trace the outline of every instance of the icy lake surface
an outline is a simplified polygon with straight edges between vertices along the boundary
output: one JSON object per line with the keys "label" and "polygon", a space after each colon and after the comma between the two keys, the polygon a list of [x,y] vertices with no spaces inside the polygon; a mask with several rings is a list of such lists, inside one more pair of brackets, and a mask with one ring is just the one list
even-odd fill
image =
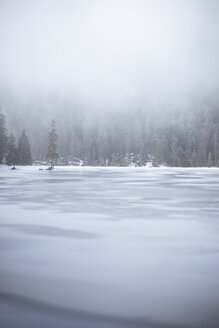
{"label": "icy lake surface", "polygon": [[41,170],[35,167],[11,169],[1,167],[0,172],[0,328],[10,328],[77,328],[146,327],[150,328],[193,327],[219,328],[219,169],[115,168],[57,168],[53,171]]}

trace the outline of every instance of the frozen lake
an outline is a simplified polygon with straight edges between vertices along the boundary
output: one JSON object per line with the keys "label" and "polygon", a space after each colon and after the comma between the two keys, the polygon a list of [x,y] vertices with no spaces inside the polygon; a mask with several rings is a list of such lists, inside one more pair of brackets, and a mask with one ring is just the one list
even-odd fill
{"label": "frozen lake", "polygon": [[217,328],[219,323],[219,169],[103,168],[58,168],[53,171],[40,170],[34,167],[20,168],[14,171],[4,168],[0,170],[0,327],[9,328],[83,328],[140,327],[153,328],[202,327]]}

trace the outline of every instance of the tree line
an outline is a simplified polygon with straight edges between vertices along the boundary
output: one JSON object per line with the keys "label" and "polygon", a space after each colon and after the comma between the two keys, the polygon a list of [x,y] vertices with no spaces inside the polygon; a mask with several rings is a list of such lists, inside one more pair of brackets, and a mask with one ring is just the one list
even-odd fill
{"label": "tree line", "polygon": [[195,108],[191,110],[164,110],[163,112],[155,107],[150,110],[137,109],[127,112],[99,113],[92,117],[93,113],[77,109],[54,111],[57,123],[50,120],[50,115],[37,122],[37,115],[27,127],[31,142],[32,154],[30,148],[30,143],[24,130],[17,143],[13,135],[7,136],[7,132],[4,115],[0,115],[0,163],[4,161],[10,165],[18,164],[23,165],[28,165],[32,163],[32,159],[41,163],[46,161],[52,167],[57,164],[66,165],[81,163],[85,165],[110,166],[142,166],[150,163],[154,166],[164,165],[174,167],[204,167],[219,166],[219,110],[217,106],[209,105]]}
{"label": "tree line", "polygon": [[[4,114],[0,112],[0,164],[4,163],[5,164],[15,167],[15,165],[32,165],[33,162],[32,157],[30,141],[24,129],[17,143],[13,133],[8,134],[6,126],[6,122]],[[49,165],[51,170],[57,162],[59,156],[57,152],[57,147],[56,143],[57,141],[56,124],[54,120],[52,120],[48,138],[48,149],[46,159]]]}
{"label": "tree line", "polygon": [[162,110],[154,107],[150,110],[137,109],[129,112],[118,112],[96,115],[94,120],[88,113],[75,112],[73,122],[70,117],[66,120],[60,117],[59,136],[59,147],[60,156],[68,163],[69,161],[74,162],[75,157],[83,161],[84,165],[123,166],[143,166],[150,163],[154,166],[158,166],[163,165],[173,167],[210,167],[215,166],[219,167],[219,111],[218,107],[205,106],[188,110]]}
{"label": "tree line", "polygon": [[0,114],[0,163],[3,163],[14,166],[17,165],[31,165],[32,163],[32,158],[30,145],[29,140],[26,134],[25,130],[24,129],[17,143],[16,140],[12,132],[8,137],[8,134],[6,126],[5,116],[1,113]]}

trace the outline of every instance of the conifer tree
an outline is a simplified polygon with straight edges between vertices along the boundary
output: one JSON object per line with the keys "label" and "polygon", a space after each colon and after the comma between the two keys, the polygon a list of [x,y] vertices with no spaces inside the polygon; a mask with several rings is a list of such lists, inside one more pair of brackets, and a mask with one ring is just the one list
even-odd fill
{"label": "conifer tree", "polygon": [[7,131],[6,126],[5,117],[0,111],[0,165],[3,161],[4,157],[6,153],[7,145]]}
{"label": "conifer tree", "polygon": [[21,165],[32,165],[32,159],[30,145],[28,138],[25,132],[25,130],[24,129],[19,140],[17,152],[18,152],[18,164]]}
{"label": "conifer tree", "polygon": [[8,142],[6,158],[6,164],[15,166],[18,162],[18,153],[17,151],[15,139],[13,134],[11,132]]}
{"label": "conifer tree", "polygon": [[57,152],[57,139],[58,137],[56,131],[56,124],[55,120],[52,120],[51,123],[49,134],[48,143],[47,160],[49,160],[50,164],[50,168],[51,170],[56,163],[57,163],[57,158],[58,160],[59,156]]}

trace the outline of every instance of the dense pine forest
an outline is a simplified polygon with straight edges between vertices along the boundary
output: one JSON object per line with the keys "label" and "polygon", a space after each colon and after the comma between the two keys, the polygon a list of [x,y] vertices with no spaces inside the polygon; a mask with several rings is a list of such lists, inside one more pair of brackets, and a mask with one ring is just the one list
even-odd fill
{"label": "dense pine forest", "polygon": [[[0,163],[27,165],[34,163],[43,163],[48,162],[48,152],[51,152],[51,141],[49,145],[49,134],[51,138],[51,127],[55,135],[55,144],[53,148],[55,155],[55,163],[61,165],[87,165],[110,166],[142,166],[148,164],[155,166],[163,165],[181,167],[204,167],[219,166],[219,107],[216,102],[203,101],[180,105],[163,105],[155,103],[135,106],[127,110],[89,110],[80,105],[58,99],[54,100],[47,99],[38,103],[29,101],[18,102],[12,99],[2,102],[0,124]],[[52,127],[51,118],[55,119]]]}

